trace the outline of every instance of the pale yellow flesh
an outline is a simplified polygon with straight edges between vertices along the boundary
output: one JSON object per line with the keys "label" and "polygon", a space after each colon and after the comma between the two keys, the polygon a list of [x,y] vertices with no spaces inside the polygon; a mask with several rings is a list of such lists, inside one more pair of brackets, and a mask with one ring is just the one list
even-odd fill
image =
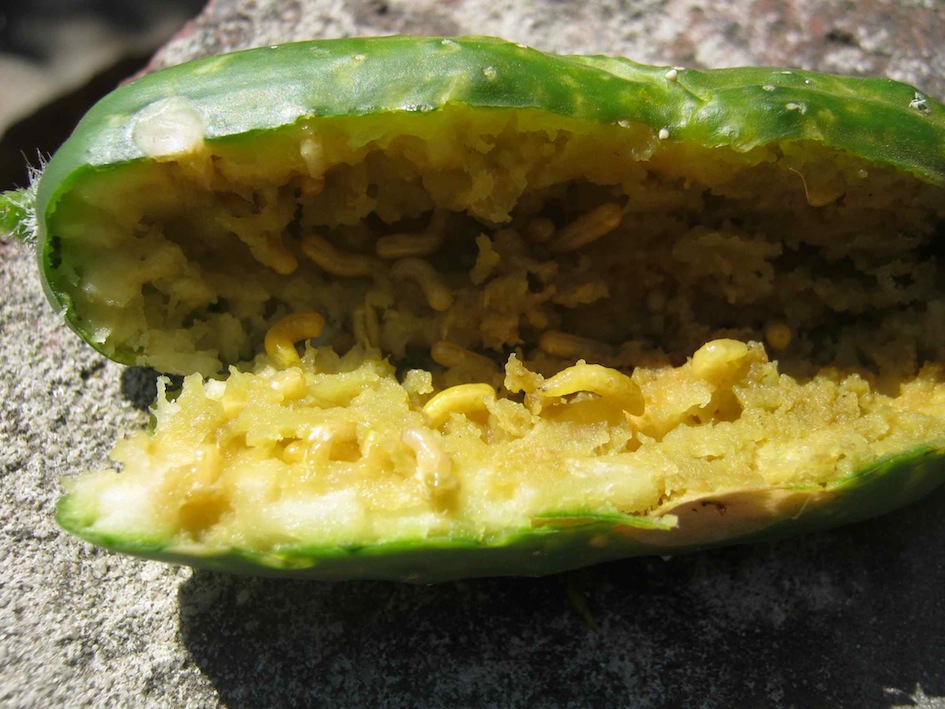
{"label": "pale yellow flesh", "polygon": [[[447,110],[420,125],[353,118],[275,138],[253,157],[238,145],[205,147],[151,169],[136,165],[92,181],[83,194],[59,208],[97,219],[96,239],[72,253],[68,233],[62,247],[90,284],[77,297],[80,308],[104,324],[99,340],[137,343],[161,369],[212,374],[225,362],[245,362],[223,379],[188,377],[179,398],[158,404],[156,431],[119,442],[114,456],[124,468],[70,479],[69,490],[96,532],[266,550],[282,544],[325,544],[455,535],[480,537],[530,524],[542,515],[597,510],[654,516],[683,499],[727,491],[829,485],[879,457],[945,438],[945,336],[941,270],[923,251],[933,238],[941,192],[907,177],[808,145],[773,146],[747,154],[682,148],[631,126],[553,128],[542,114],[497,114],[472,126]],[[298,361],[291,338],[249,361],[280,316],[314,312],[324,317],[325,329]]]}

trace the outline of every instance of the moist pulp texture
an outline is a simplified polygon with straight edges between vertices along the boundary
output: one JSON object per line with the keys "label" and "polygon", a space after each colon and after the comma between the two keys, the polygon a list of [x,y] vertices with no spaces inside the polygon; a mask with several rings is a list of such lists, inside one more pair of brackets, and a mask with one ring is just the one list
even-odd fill
{"label": "moist pulp texture", "polygon": [[[592,125],[529,111],[468,112],[449,108],[423,115],[328,119],[246,141],[221,141],[159,164],[132,164],[91,175],[56,207],[55,248],[77,284],[69,294],[79,322],[96,322],[96,343],[108,354],[142,360],[168,372],[216,375],[232,364],[226,379],[189,376],[179,397],[158,405],[156,431],[121,442],[114,453],[124,472],[100,471],[71,481],[70,517],[96,533],[263,550],[301,543],[344,544],[428,537],[480,538],[563,514],[609,512],[641,524],[672,525],[665,513],[683,501],[729,492],[790,488],[824,490],[886,455],[945,441],[944,297],[941,293],[942,190],[902,173],[806,142],[773,144],[743,153],[676,144],[634,124]],[[279,324],[311,313],[301,330]],[[293,341],[307,341],[300,359]]]}

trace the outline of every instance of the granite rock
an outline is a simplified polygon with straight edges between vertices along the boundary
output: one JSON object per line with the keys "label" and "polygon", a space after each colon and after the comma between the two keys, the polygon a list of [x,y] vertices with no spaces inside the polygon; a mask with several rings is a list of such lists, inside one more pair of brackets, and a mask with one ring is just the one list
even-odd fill
{"label": "granite rock", "polygon": [[[79,341],[46,304],[28,245],[0,243],[0,704],[7,706],[153,706],[157,707],[332,706],[436,707],[441,706],[847,706],[945,706],[945,489],[908,509],[877,520],[805,538],[666,559],[634,559],[541,579],[483,579],[420,587],[377,582],[315,583],[229,577],[110,555],[62,534],[53,521],[60,476],[103,463],[115,437],[144,426],[155,374],[109,363]],[[214,0],[152,61],[152,69],[219,51],[317,37],[396,33],[497,35],[548,50],[622,54],[642,61],[699,67],[761,63],[890,76],[913,82],[935,95],[945,94],[945,3],[938,0],[835,2],[757,0],[740,4],[708,0],[537,0],[532,3],[418,0]]]}

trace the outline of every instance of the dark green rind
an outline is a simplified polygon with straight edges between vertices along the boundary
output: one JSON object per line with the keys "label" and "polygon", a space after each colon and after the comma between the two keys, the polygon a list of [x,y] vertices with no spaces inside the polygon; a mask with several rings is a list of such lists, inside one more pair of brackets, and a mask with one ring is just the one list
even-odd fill
{"label": "dark green rind", "polygon": [[705,71],[679,70],[675,84],[691,96],[687,101],[673,95],[664,68],[644,66],[625,59],[604,57],[571,57],[631,81],[663,83],[673,110],[666,118],[670,137],[710,147],[727,146],[743,151],[774,142],[810,140],[909,172],[935,184],[945,184],[945,106],[908,85],[885,78],[841,76],[808,71],[765,67],[745,67]]}
{"label": "dark green rind", "polygon": [[[673,512],[681,513],[678,527],[670,528],[657,519],[608,514],[560,515],[558,524],[544,518],[538,526],[514,530],[484,539],[413,539],[383,543],[325,547],[298,545],[261,553],[243,549],[182,547],[169,540],[129,539],[95,532],[84,525],[69,495],[60,501],[57,519],[62,528],[94,544],[130,555],[221,572],[329,580],[352,579],[379,579],[426,583],[481,576],[538,576],[633,556],[682,553],[723,545],[771,540],[842,525],[883,514],[917,500],[945,481],[945,445],[925,446],[877,462],[827,489],[747,491],[689,501]],[[708,535],[699,535],[700,524],[713,531]],[[693,526],[697,540],[687,538]],[[738,498],[743,508],[729,505]],[[784,498],[776,505],[769,504],[776,498]]]}
{"label": "dark green rind", "polygon": [[[145,76],[114,91],[92,108],[45,168],[36,200],[38,251],[46,294],[64,312],[70,325],[94,347],[88,326],[77,319],[54,264],[56,204],[91,171],[146,159],[132,138],[137,112],[163,98],[182,97],[202,117],[207,142],[279,129],[321,116],[345,117],[398,112],[429,112],[451,104],[476,109],[535,109],[593,123],[634,122],[668,132],[669,138],[708,147],[730,146],[739,151],[779,141],[812,140],[905,171],[933,184],[945,184],[945,106],[900,83],[888,80],[834,76],[810,72],[757,68],[678,72],[675,81],[667,77],[668,67],[648,67],[618,58],[557,56],[492,38],[429,38],[398,36],[384,38],[329,40],[264,48],[202,59]],[[103,353],[124,363],[134,363],[136,354],[120,350]]]}

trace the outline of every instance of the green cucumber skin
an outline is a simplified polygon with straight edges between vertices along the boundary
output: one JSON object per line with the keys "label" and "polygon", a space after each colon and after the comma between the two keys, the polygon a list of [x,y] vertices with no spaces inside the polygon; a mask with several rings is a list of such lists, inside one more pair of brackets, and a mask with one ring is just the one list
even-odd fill
{"label": "green cucumber skin", "polygon": [[945,106],[930,98],[917,99],[915,88],[887,79],[846,77],[806,71],[759,68],[678,71],[676,80],[667,79],[668,67],[649,67],[620,58],[554,55],[491,38],[431,38],[397,36],[380,38],[313,41],[250,50],[198,60],[153,73],[115,90],[91,109],[45,169],[38,201],[41,213],[82,171],[145,158],[130,136],[136,112],[160,99],[185,97],[205,121],[205,137],[210,141],[293,125],[303,118],[354,116],[393,112],[430,111],[452,104],[483,109],[536,109],[600,124],[626,120],[669,131],[670,137],[708,147],[731,146],[742,151],[776,141],[810,139],[918,174],[931,182],[945,185]]}
{"label": "green cucumber skin", "polygon": [[[206,140],[245,140],[305,121],[317,126],[318,116],[346,117],[401,112],[429,112],[450,104],[470,110],[533,109],[599,124],[628,121],[649,126],[655,135],[707,147],[728,147],[743,151],[775,142],[815,141],[912,174],[932,184],[945,185],[945,106],[907,86],[890,80],[842,77],[806,71],[756,68],[701,71],[642,66],[621,58],[552,55],[491,38],[394,38],[329,40],[252,50],[200,60],[148,75],[118,89],[95,106],[45,168],[35,199],[37,252],[46,293],[76,331],[94,346],[86,324],[79,321],[59,280],[55,242],[58,201],[92,172],[146,159],[131,137],[138,112],[162,99],[181,97],[202,117]],[[717,545],[774,538],[843,524],[890,511],[924,495],[945,478],[945,447],[924,447],[877,463],[832,488],[836,496],[750,533],[724,536],[725,518],[719,518],[720,538],[686,545],[672,544],[672,530],[640,529],[653,521],[592,519],[593,515],[574,514],[587,523],[555,524],[513,531],[491,540],[415,540],[346,548],[285,548],[266,555],[239,549],[175,550],[172,541],[123,539],[100,535],[86,527],[68,495],[60,503],[58,521],[66,530],[98,545],[137,556],[229,572],[317,578],[384,578],[422,583],[474,576],[545,574],[633,555],[677,553]],[[25,210],[9,207],[0,223],[9,229]],[[110,353],[133,365],[133,353]]]}
{"label": "green cucumber skin", "polygon": [[[674,530],[651,519],[574,513],[569,524],[553,524],[516,530],[488,539],[420,539],[347,546],[281,548],[265,554],[237,548],[206,548],[200,552],[177,549],[169,540],[136,540],[100,534],[86,528],[68,495],[60,501],[57,520],[65,530],[96,545],[125,554],[219,572],[249,575],[328,580],[363,579],[390,580],[422,584],[477,577],[506,576],[540,576],[634,556],[680,554],[726,545],[774,540],[848,524],[886,513],[922,498],[945,480],[945,443],[938,447],[924,446],[880,461],[835,484],[828,490],[797,490],[800,494],[823,495],[827,501],[803,505],[794,516],[773,519],[752,532],[726,534],[726,516],[709,507],[704,514],[717,516],[712,523],[717,533],[714,540],[683,544],[673,543]],[[696,507],[711,505],[709,500]]]}
{"label": "green cucumber skin", "polygon": [[[493,38],[436,38],[393,36],[384,38],[328,40],[274,46],[205,58],[146,75],[115,90],[92,108],[44,169],[36,198],[37,251],[46,294],[74,329],[94,347],[90,324],[81,321],[71,307],[67,284],[60,284],[55,243],[57,201],[92,171],[147,159],[132,138],[138,112],[162,99],[181,98],[202,118],[206,142],[225,139],[252,140],[254,135],[325,117],[347,117],[400,112],[429,112],[448,105],[474,110],[535,109],[593,123],[633,122],[649,126],[657,136],[664,129],[668,138],[709,147],[729,146],[740,151],[775,142],[811,140],[914,174],[929,183],[945,185],[945,106],[906,85],[885,79],[844,77],[799,70],[744,68],[702,71],[643,66],[622,58],[553,55]],[[135,364],[135,354],[121,350],[103,353],[126,364]]]}

